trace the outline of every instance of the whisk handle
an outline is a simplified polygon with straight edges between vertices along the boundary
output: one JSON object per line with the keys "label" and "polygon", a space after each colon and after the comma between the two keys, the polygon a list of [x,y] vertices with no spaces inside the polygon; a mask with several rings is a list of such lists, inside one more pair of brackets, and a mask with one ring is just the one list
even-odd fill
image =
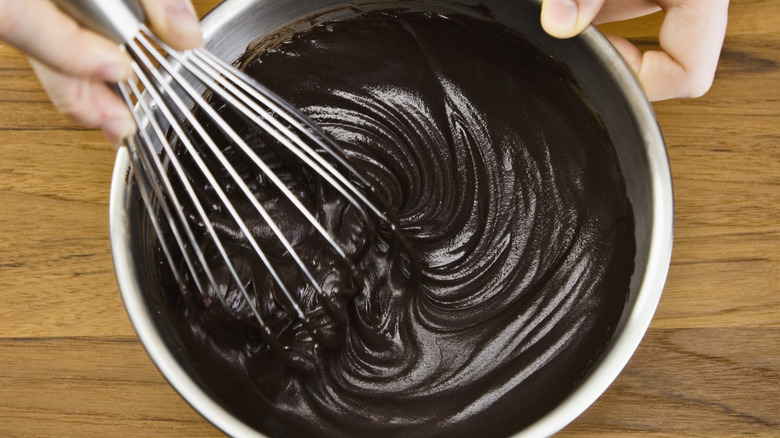
{"label": "whisk handle", "polygon": [[59,7],[82,25],[121,44],[134,39],[139,30],[140,26],[145,20],[144,12],[138,0],[53,0]]}

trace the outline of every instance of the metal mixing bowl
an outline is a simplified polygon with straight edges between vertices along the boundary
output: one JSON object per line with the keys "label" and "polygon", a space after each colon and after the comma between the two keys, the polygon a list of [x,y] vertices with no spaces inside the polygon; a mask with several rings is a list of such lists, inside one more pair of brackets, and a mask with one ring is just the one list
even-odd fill
{"label": "metal mixing bowl", "polygon": [[[539,24],[539,2],[518,0],[463,0],[461,4],[485,4],[500,22],[523,33],[570,68],[597,112],[602,118],[616,146],[635,216],[636,258],[629,299],[610,346],[579,387],[557,407],[521,432],[517,436],[546,436],[555,433],[577,417],[603,393],[627,363],[647,329],[661,295],[671,257],[673,208],[671,177],[664,143],[651,107],[631,72],[607,40],[594,27],[572,40],[559,40],[546,36]],[[149,230],[143,223],[139,195],[129,180],[129,158],[123,148],[117,156],[112,187],[110,208],[111,242],[118,283],[130,318],[149,355],[174,388],[201,414],[224,432],[234,436],[262,436],[210,396],[208,376],[198,375],[183,354],[179,338],[161,308],[159,283],[156,279]],[[206,44],[214,53],[229,61],[235,60],[254,39],[306,18],[347,3],[342,0],[226,0],[203,20]],[[354,0],[350,4],[372,9],[401,4],[412,9],[458,9],[459,5],[441,0],[417,0],[405,2]]]}

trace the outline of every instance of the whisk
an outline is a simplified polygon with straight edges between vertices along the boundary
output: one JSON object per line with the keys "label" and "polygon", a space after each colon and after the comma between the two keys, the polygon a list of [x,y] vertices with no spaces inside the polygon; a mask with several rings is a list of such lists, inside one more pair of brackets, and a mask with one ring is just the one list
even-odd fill
{"label": "whisk", "polygon": [[[252,166],[273,184],[339,256],[357,283],[362,275],[343,247],[265,160],[249,146],[236,127],[222,117],[210,101],[214,99],[235,109],[244,123],[253,124],[275,143],[274,149],[288,153],[329,184],[355,208],[363,218],[367,239],[373,239],[380,223],[406,245],[382,200],[372,193],[371,186],[347,161],[343,150],[308,118],[266,88],[203,49],[180,52],[169,48],[146,27],[142,9],[135,0],[55,0],[58,5],[82,24],[120,43],[131,56],[134,78],[116,85],[117,90],[131,109],[139,129],[135,135],[123,140],[131,155],[133,174],[162,250],[179,285],[191,279],[201,291],[210,286],[215,291],[221,290],[213,270],[226,268],[247,303],[267,344],[282,358],[288,356],[285,347],[261,314],[256,297],[251,297],[208,213],[214,207],[193,188],[190,175],[177,157],[177,150],[185,150],[218,198],[218,208],[227,211],[256,255],[261,259],[297,319],[315,340],[328,343],[328,336],[312,323],[283,278],[251,231],[249,223],[261,219],[268,226],[327,309],[338,311],[293,245],[218,144],[227,139],[231,149],[241,152],[244,162]],[[205,229],[221,260],[207,261],[193,230],[194,224]],[[237,209],[226,192],[226,184],[252,204],[251,218]],[[220,137],[218,142],[200,120],[215,126]],[[186,217],[182,202],[194,206],[195,217]],[[174,254],[180,254],[187,269],[179,272]],[[164,230],[173,235],[173,245],[167,245]],[[211,168],[204,158],[207,154],[218,169]]]}

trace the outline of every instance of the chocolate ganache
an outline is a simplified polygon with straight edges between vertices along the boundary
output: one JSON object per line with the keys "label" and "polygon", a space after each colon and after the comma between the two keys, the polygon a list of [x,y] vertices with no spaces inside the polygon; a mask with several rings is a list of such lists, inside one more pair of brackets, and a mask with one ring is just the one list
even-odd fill
{"label": "chocolate ganache", "polygon": [[[195,293],[192,285],[175,285],[170,275],[163,274],[170,296],[170,312],[192,366],[214,397],[250,425],[273,437],[506,436],[539,419],[574,389],[607,346],[626,303],[634,256],[633,217],[614,147],[600,119],[588,105],[569,71],[520,35],[494,22],[456,14],[448,15],[396,10],[365,13],[353,19],[324,23],[297,34],[268,51],[251,47],[238,62],[244,71],[297,106],[343,146],[347,158],[388,203],[413,251],[399,250],[391,235],[380,229],[375,242],[368,242],[361,217],[317,178],[272,154],[261,135],[248,128],[241,134],[273,164],[348,249],[365,278],[356,282],[342,263],[259,176],[247,175],[257,196],[275,213],[299,252],[317,267],[315,275],[330,295],[336,312],[327,312],[293,269],[280,268],[319,327],[322,337],[314,340],[276,295],[275,286],[261,265],[240,260],[249,251],[239,237],[227,244],[257,302],[297,366],[288,366],[269,350],[235,288],[225,279],[220,288],[232,308],[227,310],[213,290]],[[254,229],[275,260],[283,260],[284,252],[260,223]],[[240,234],[213,209],[219,232],[229,237]],[[216,257],[205,242],[207,258]]]}

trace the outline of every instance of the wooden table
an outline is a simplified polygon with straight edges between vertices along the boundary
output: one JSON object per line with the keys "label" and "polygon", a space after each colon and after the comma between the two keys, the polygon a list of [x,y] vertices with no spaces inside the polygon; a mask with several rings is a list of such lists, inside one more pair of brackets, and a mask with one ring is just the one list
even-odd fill
{"label": "wooden table", "polygon": [[[780,3],[776,0],[733,0],[729,28],[716,81],[710,93],[701,99],[663,102],[655,106],[668,146],[676,193],[676,235],[671,270],[660,306],[644,341],[620,377],[594,405],[560,434],[564,436],[714,436],[744,434],[780,437]],[[168,385],[145,354],[125,314],[115,282],[109,248],[108,217],[109,185],[115,153],[98,132],[84,129],[56,113],[21,54],[0,43],[0,436],[220,436],[220,432],[199,416]],[[642,44],[654,44],[658,16],[607,27]],[[199,12],[206,13],[217,1],[196,1]]]}

